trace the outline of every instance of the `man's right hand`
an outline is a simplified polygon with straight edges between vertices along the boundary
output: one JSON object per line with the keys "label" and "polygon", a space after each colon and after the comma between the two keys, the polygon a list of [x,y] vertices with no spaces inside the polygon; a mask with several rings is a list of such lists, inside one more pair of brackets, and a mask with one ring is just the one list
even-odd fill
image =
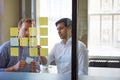
{"label": "man's right hand", "polygon": [[24,69],[27,63],[23,60],[19,60],[21,61],[18,61],[16,65],[13,66],[13,67],[15,71],[19,70]]}
{"label": "man's right hand", "polygon": [[6,70],[4,71],[11,72],[18,71],[19,70],[24,69],[27,63],[23,60],[18,61],[14,66],[4,69]]}

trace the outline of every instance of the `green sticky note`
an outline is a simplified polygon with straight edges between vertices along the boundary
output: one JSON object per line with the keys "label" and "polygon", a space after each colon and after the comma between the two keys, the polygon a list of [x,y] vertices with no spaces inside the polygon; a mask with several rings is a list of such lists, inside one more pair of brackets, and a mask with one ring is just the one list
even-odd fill
{"label": "green sticky note", "polygon": [[18,28],[10,28],[10,36],[18,36]]}
{"label": "green sticky note", "polygon": [[40,28],[40,36],[48,36],[48,28]]}
{"label": "green sticky note", "polygon": [[29,52],[30,50],[30,56],[35,57],[33,56],[38,56],[38,49],[36,48],[30,48]]}
{"label": "green sticky note", "polygon": [[48,48],[40,48],[40,56],[48,56]]}
{"label": "green sticky note", "polygon": [[18,48],[10,48],[11,56],[18,56]]}
{"label": "green sticky note", "polygon": [[40,38],[40,45],[43,46],[48,46],[48,38]]}
{"label": "green sticky note", "polygon": [[29,46],[37,46],[37,38],[29,38]]}
{"label": "green sticky note", "polygon": [[20,46],[28,46],[28,38],[20,38]]}
{"label": "green sticky note", "polygon": [[33,28],[29,28],[29,35],[32,36],[37,36],[37,28],[35,27],[31,27]]}
{"label": "green sticky note", "polygon": [[40,24],[41,25],[48,25],[48,17],[41,17],[39,18]]}

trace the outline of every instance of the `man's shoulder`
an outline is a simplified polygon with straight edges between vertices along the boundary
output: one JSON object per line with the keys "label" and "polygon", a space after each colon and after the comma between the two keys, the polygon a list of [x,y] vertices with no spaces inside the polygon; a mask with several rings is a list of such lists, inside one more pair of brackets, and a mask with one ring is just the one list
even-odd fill
{"label": "man's shoulder", "polygon": [[57,43],[56,41],[55,46],[62,44],[62,41],[58,42]]}
{"label": "man's shoulder", "polygon": [[0,49],[8,47],[10,47],[10,41],[6,41],[8,42],[4,42],[0,47]]}
{"label": "man's shoulder", "polygon": [[77,45],[82,47],[86,47],[86,46],[82,41],[78,40]]}

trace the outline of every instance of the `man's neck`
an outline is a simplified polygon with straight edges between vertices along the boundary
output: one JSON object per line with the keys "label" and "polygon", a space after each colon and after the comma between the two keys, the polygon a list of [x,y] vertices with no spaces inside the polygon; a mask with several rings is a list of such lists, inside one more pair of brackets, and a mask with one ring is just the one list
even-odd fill
{"label": "man's neck", "polygon": [[68,37],[70,38],[63,39],[64,44],[66,44],[66,42],[72,37]]}

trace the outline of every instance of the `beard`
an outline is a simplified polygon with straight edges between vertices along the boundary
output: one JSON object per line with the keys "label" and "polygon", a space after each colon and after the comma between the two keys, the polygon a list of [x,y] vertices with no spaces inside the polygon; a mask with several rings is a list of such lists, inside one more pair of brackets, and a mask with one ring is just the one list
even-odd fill
{"label": "beard", "polygon": [[59,34],[60,39],[66,39],[67,36],[65,35]]}

